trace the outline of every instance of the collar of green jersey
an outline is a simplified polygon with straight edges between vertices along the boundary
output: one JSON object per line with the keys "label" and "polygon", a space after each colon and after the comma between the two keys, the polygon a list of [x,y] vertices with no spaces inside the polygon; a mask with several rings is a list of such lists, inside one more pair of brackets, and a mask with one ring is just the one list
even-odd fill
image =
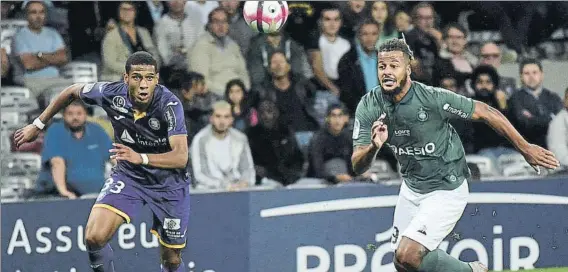
{"label": "collar of green jersey", "polygon": [[381,88],[377,88],[382,96],[384,102],[390,105],[399,104],[405,104],[409,102],[413,96],[414,95],[414,91],[415,83],[411,81],[411,85],[407,93],[406,94],[399,103],[395,103],[392,99],[392,96],[384,94]]}

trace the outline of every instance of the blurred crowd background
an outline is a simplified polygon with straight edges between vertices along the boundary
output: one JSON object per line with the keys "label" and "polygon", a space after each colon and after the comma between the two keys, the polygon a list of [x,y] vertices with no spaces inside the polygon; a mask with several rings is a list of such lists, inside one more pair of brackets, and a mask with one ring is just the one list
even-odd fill
{"label": "blurred crowd background", "polygon": [[[388,149],[382,149],[369,172],[361,176],[353,174],[350,163],[352,119],[357,103],[366,92],[378,84],[376,48],[387,39],[404,37],[415,55],[412,76],[414,80],[441,87],[487,103],[501,111],[529,141],[552,150],[564,167],[556,171],[544,171],[543,175],[563,175],[568,167],[568,91],[565,73],[568,69],[568,2],[400,2],[370,1],[326,2],[288,2],[290,15],[282,31],[272,34],[257,34],[248,27],[241,14],[243,1],[149,1],[134,2],[34,1],[1,2],[2,120],[2,197],[4,201],[53,197],[75,198],[97,195],[113,163],[109,158],[109,147],[116,136],[128,140],[129,135],[114,133],[105,112],[76,102],[68,106],[35,142],[16,148],[12,142],[14,130],[32,121],[61,90],[72,83],[121,80],[126,59],[131,53],[142,50],[152,53],[159,61],[160,81],[179,96],[185,110],[194,191],[250,190],[263,188],[340,186],[362,182],[400,184],[400,176],[395,159]],[[474,181],[534,177],[535,173],[506,140],[482,123],[457,122],[452,124],[462,139]]]}

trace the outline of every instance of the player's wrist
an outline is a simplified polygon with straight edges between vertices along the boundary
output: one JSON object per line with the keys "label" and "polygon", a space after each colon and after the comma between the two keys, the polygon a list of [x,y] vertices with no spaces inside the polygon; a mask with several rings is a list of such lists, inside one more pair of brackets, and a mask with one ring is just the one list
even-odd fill
{"label": "player's wrist", "polygon": [[149,163],[149,159],[147,154],[141,153],[140,155],[142,160],[141,164],[144,165],[148,165]]}
{"label": "player's wrist", "polygon": [[37,118],[33,121],[32,125],[33,124],[37,129],[42,130],[45,128],[45,123],[44,123],[38,118]]}

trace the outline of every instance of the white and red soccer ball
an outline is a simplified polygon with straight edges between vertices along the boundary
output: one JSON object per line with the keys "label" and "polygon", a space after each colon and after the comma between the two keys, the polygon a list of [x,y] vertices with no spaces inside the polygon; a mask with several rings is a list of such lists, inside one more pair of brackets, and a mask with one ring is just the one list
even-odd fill
{"label": "white and red soccer ball", "polygon": [[243,15],[246,22],[254,31],[261,33],[272,33],[277,32],[284,26],[289,14],[288,6],[286,1],[246,1],[243,8]]}

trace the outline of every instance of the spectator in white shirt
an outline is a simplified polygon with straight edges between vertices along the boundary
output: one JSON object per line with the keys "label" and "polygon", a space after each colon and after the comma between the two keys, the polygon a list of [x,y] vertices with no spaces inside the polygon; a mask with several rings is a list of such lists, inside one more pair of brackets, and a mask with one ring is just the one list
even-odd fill
{"label": "spectator in white shirt", "polygon": [[168,2],[169,12],[162,17],[155,27],[154,33],[157,46],[163,65],[174,71],[187,71],[188,67],[189,53],[193,47],[198,38],[203,32],[199,18],[187,15],[184,11],[186,0],[173,0]]}
{"label": "spectator in white shirt", "polygon": [[559,161],[562,168],[568,171],[568,87],[565,91],[564,100],[564,107],[552,120],[548,129],[547,140],[547,144],[549,148],[556,156]]}
{"label": "spectator in white shirt", "polygon": [[198,16],[199,19],[201,23],[201,28],[203,28],[207,23],[207,19],[210,12],[219,6],[219,4],[215,1],[209,1],[200,0],[196,1],[187,1],[187,2],[185,6],[185,13],[189,15]]}
{"label": "spectator in white shirt", "polygon": [[211,124],[201,130],[194,138],[191,145],[191,159],[194,175],[198,188],[236,190],[255,185],[256,180],[256,176],[250,148],[247,136],[236,129],[232,128],[233,118],[231,110],[231,105],[225,101],[218,101],[213,106],[213,113],[210,119]]}

